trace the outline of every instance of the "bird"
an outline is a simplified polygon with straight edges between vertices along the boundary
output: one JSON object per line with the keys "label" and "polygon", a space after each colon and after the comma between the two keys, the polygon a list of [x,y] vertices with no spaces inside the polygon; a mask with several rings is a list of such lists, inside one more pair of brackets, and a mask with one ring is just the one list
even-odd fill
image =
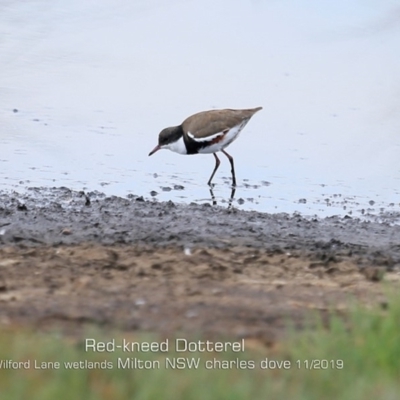
{"label": "bird", "polygon": [[262,109],[262,107],[248,109],[224,109],[203,111],[190,116],[179,125],[163,129],[159,134],[157,146],[149,153],[149,156],[162,149],[168,149],[172,151],[183,155],[202,154],[213,154],[215,158],[215,166],[213,171],[207,184],[212,187],[212,180],[220,164],[220,160],[216,153],[220,151],[228,158],[231,166],[232,182],[232,186],[236,188],[236,180],[233,157],[224,150],[235,140],[254,114]]}

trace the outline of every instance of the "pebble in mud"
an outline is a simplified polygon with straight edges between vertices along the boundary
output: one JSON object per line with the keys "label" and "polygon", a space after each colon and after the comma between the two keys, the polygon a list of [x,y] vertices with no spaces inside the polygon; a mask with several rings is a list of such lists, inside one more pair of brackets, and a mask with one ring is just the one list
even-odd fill
{"label": "pebble in mud", "polygon": [[153,190],[153,191],[150,192],[150,195],[154,197],[158,195],[158,192],[157,192]]}
{"label": "pebble in mud", "polygon": [[169,187],[161,187],[162,191],[167,192],[171,191],[172,189]]}
{"label": "pebble in mud", "polygon": [[81,197],[83,197],[85,200],[85,206],[90,206],[91,204],[90,198],[84,191],[80,191],[79,193]]}
{"label": "pebble in mud", "polygon": [[27,206],[25,204],[21,203],[20,202],[17,206],[17,210],[20,211],[28,211]]}
{"label": "pebble in mud", "polygon": [[385,274],[385,269],[381,267],[367,267],[362,270],[362,272],[367,280],[374,282],[378,282],[382,280]]}

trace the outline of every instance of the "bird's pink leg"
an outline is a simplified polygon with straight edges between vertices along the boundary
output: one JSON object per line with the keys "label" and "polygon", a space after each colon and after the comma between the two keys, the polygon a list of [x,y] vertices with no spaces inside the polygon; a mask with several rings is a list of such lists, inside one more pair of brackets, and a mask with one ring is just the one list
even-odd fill
{"label": "bird's pink leg", "polygon": [[215,167],[208,182],[208,185],[211,186],[211,182],[220,164],[220,161],[216,154],[217,153],[213,153],[214,156],[216,161]]}
{"label": "bird's pink leg", "polygon": [[221,150],[221,152],[225,154],[229,160],[230,164],[231,164],[232,182],[232,186],[235,187],[236,187],[236,180],[234,166],[234,162],[233,157],[226,152],[227,151]]}

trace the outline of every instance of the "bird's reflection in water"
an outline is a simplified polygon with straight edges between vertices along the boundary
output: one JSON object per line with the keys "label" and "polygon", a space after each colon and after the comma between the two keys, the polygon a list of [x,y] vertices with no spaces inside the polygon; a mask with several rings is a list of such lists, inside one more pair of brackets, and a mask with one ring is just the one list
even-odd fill
{"label": "bird's reflection in water", "polygon": [[[231,192],[230,199],[229,197],[227,209],[228,207],[228,209],[232,208],[232,205],[236,191],[236,187],[232,187]],[[209,187],[212,203],[212,205],[215,206],[217,205],[217,200],[214,193],[213,189],[210,185],[210,189]]]}

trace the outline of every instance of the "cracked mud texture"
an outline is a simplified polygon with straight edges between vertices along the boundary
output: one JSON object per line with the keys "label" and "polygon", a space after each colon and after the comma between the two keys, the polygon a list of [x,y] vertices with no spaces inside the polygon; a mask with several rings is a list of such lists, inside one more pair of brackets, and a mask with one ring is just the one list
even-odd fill
{"label": "cracked mud texture", "polygon": [[207,339],[215,337],[237,337],[256,338],[271,344],[284,333],[289,319],[300,329],[311,310],[317,310],[324,316],[333,311],[344,313],[354,298],[365,304],[386,304],[382,282],[389,281],[392,286],[400,286],[400,226],[396,225],[398,213],[381,215],[374,221],[364,221],[348,217],[306,218],[296,215],[249,212],[201,204],[187,205],[150,201],[134,196],[128,198],[108,197],[98,192],[77,192],[64,188],[31,188],[23,194],[0,191],[0,325],[22,324],[43,329],[60,328],[73,335],[92,324],[122,331],[144,331],[174,336],[179,333],[201,335]]}

